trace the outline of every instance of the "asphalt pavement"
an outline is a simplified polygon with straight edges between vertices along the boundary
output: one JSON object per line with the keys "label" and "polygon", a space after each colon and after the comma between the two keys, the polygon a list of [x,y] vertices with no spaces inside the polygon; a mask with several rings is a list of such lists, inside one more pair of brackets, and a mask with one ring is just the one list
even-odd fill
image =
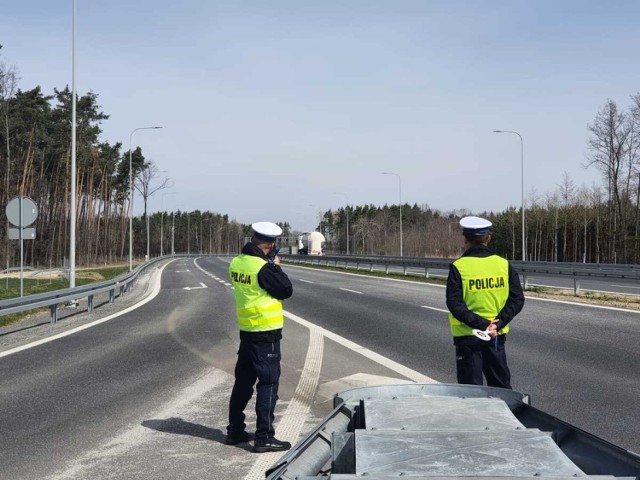
{"label": "asphalt pavement", "polygon": [[[178,259],[166,264],[161,278],[158,268],[125,299],[118,299],[115,305],[105,304],[90,314],[81,312],[82,306],[51,326],[46,316],[0,332],[0,413],[3,434],[0,438],[0,478],[15,479],[45,478],[49,479],[124,478],[148,479],[203,478],[264,478],[264,472],[281,454],[253,454],[250,445],[224,446],[228,396],[231,389],[238,339],[232,291],[227,281],[228,259],[206,258],[197,260]],[[331,410],[333,393],[353,386],[430,379],[403,366],[385,360],[334,335],[326,334],[303,318],[290,313],[298,321],[287,321],[283,343],[282,375],[277,415],[277,436],[295,442]],[[250,426],[255,421],[251,405],[247,412]]]}

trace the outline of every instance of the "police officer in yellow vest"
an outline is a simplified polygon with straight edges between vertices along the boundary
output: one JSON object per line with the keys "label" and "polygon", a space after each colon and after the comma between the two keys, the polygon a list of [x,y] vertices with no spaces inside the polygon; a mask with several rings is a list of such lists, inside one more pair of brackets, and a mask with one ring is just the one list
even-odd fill
{"label": "police officer in yellow vest", "polygon": [[[276,239],[283,231],[278,225],[270,222],[259,222],[252,225],[253,234],[249,243],[244,246],[240,254],[231,261],[229,272],[235,295],[238,323],[240,331],[240,344],[235,372],[235,381],[230,400],[226,443],[232,445],[249,441],[254,437],[253,451],[258,453],[289,450],[291,443],[275,439],[274,412],[278,394],[281,355],[280,344],[284,320],[282,300],[290,297],[293,291],[291,282],[280,266],[280,259],[277,255]],[[256,429],[255,436],[246,431],[244,410],[253,394],[253,388],[256,381]]]}
{"label": "police officer in yellow vest", "polygon": [[[509,264],[507,260],[495,254],[488,246],[491,239],[490,228],[493,223],[483,218],[468,216],[460,220],[467,249],[462,256],[451,264],[446,289],[446,303],[450,312],[449,319],[456,350],[457,372],[458,383],[463,384],[483,385],[483,373],[488,386],[511,388],[511,376],[507,363],[505,345],[510,322],[522,309],[525,301],[518,274]],[[480,333],[474,334],[474,329],[487,334]]]}

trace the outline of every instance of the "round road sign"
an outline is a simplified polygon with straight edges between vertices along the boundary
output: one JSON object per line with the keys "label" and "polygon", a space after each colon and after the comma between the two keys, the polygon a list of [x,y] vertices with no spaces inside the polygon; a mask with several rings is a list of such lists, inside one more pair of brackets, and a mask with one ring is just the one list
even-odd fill
{"label": "round road sign", "polygon": [[[36,220],[38,213],[37,207],[34,201],[28,197],[14,197],[6,206],[6,213],[8,221],[13,225],[17,227],[25,227],[31,225]],[[20,212],[20,204],[22,204],[22,223],[20,220],[21,217]]]}

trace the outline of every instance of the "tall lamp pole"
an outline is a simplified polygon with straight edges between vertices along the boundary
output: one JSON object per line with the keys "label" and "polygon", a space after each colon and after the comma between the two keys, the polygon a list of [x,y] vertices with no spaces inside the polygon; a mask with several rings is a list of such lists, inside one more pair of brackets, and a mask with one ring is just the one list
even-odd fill
{"label": "tall lamp pole", "polygon": [[132,137],[135,132],[139,130],[152,129],[161,129],[161,126],[154,126],[152,127],[143,127],[137,128],[132,131],[130,135],[129,164],[129,177],[130,195],[130,199],[129,226],[129,271],[133,271],[133,257],[132,253],[133,249],[133,231],[132,227],[133,209],[134,187],[133,183],[132,162]]}
{"label": "tall lamp pole", "polygon": [[69,261],[69,284],[70,288],[75,288],[75,268],[76,246],[76,70],[75,66],[76,48],[76,0],[73,0],[73,6],[72,47],[72,131],[70,187],[70,238]]}
{"label": "tall lamp pole", "polygon": [[349,202],[348,198],[346,194],[342,192],[334,192],[334,194],[339,195],[344,195],[346,200],[347,205],[346,208],[346,252],[348,256],[350,254],[349,245]]}
{"label": "tall lamp pole", "polygon": [[399,217],[400,237],[400,256],[403,257],[403,240],[402,217],[402,206],[401,183],[401,179],[400,175],[392,172],[382,172],[382,174],[387,175],[393,175],[398,178],[399,186],[399,197],[400,209]]}
{"label": "tall lamp pole", "polygon": [[519,137],[521,145],[521,198],[522,220],[522,261],[525,262],[526,260],[526,252],[525,229],[525,214],[524,191],[524,168],[523,141],[522,137],[518,132],[514,131],[498,130],[494,130],[494,133],[508,133],[517,135]]}

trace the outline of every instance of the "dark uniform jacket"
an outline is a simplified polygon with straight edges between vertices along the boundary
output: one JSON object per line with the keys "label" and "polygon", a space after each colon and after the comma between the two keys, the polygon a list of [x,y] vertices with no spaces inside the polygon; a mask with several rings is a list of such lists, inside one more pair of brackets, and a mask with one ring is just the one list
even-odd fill
{"label": "dark uniform jacket", "polygon": [[[293,290],[291,282],[280,266],[275,264],[264,254],[262,250],[252,243],[247,243],[243,248],[241,252],[242,254],[260,257],[268,262],[259,270],[257,277],[260,287],[267,291],[271,296],[279,300],[283,300],[291,297]],[[240,331],[240,339],[256,342],[272,342],[282,338],[282,328],[277,330],[258,332],[250,332]]]}
{"label": "dark uniform jacket", "polygon": [[[475,329],[486,330],[488,324],[486,320],[468,309],[463,299],[463,289],[461,276],[455,265],[451,264],[447,281],[446,294],[446,306],[456,319]],[[517,272],[509,264],[509,296],[498,316],[497,326],[499,330],[508,324],[523,308],[525,299]],[[482,245],[473,245],[462,256],[487,257],[495,254],[489,247]],[[454,337],[454,344],[481,344],[486,343],[474,336]]]}

